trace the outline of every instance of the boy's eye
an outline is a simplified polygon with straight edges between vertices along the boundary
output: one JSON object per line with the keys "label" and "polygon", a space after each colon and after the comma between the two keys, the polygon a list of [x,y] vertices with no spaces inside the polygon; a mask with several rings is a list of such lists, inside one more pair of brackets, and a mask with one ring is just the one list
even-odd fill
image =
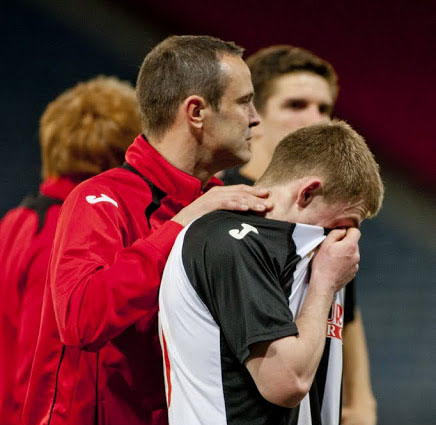
{"label": "boy's eye", "polygon": [[331,105],[323,104],[319,106],[319,111],[322,115],[326,115],[330,116],[332,112],[332,107]]}
{"label": "boy's eye", "polygon": [[292,100],[286,105],[290,108],[296,110],[302,110],[306,108],[307,108],[307,102],[303,100],[299,100],[295,99],[297,100]]}

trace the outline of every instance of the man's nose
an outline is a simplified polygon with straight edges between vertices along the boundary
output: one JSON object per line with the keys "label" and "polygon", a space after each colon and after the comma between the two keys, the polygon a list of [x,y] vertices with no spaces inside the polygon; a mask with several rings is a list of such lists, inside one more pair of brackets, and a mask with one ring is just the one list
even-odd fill
{"label": "man's nose", "polygon": [[260,123],[260,117],[254,105],[255,104],[251,104],[249,119],[249,126],[250,128],[256,126]]}

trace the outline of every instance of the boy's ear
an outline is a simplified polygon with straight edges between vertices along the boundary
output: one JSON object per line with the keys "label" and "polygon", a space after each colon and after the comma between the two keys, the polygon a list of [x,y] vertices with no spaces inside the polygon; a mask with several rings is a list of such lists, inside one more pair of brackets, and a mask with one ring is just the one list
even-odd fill
{"label": "boy's ear", "polygon": [[304,208],[308,206],[312,201],[314,197],[322,193],[322,184],[320,179],[313,179],[302,186],[298,192],[297,197],[297,203],[300,208]]}

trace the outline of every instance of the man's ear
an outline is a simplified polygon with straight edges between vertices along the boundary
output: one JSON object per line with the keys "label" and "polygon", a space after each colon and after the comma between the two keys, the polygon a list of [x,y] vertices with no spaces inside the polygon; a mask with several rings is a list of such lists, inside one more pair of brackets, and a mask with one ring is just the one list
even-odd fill
{"label": "man's ear", "polygon": [[193,126],[198,129],[202,128],[207,104],[203,97],[196,95],[192,95],[185,99],[183,104],[187,119],[189,123]]}
{"label": "man's ear", "polygon": [[297,196],[297,203],[300,208],[304,208],[308,206],[313,200],[316,196],[322,194],[322,184],[320,179],[313,178],[302,185],[299,190]]}

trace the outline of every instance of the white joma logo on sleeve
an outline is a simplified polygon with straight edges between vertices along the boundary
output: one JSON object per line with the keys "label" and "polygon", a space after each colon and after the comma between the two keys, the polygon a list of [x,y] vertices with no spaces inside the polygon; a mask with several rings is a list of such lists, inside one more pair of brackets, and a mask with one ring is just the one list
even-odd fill
{"label": "white joma logo on sleeve", "polygon": [[118,208],[118,204],[115,200],[104,194],[101,194],[100,197],[96,197],[95,195],[90,195],[85,198],[87,202],[91,204],[95,204],[101,202],[108,202],[112,204]]}
{"label": "white joma logo on sleeve", "polygon": [[234,238],[238,240],[240,240],[244,238],[249,232],[253,232],[257,234],[259,234],[258,229],[246,223],[242,223],[242,230],[234,229],[229,230],[229,234]]}

